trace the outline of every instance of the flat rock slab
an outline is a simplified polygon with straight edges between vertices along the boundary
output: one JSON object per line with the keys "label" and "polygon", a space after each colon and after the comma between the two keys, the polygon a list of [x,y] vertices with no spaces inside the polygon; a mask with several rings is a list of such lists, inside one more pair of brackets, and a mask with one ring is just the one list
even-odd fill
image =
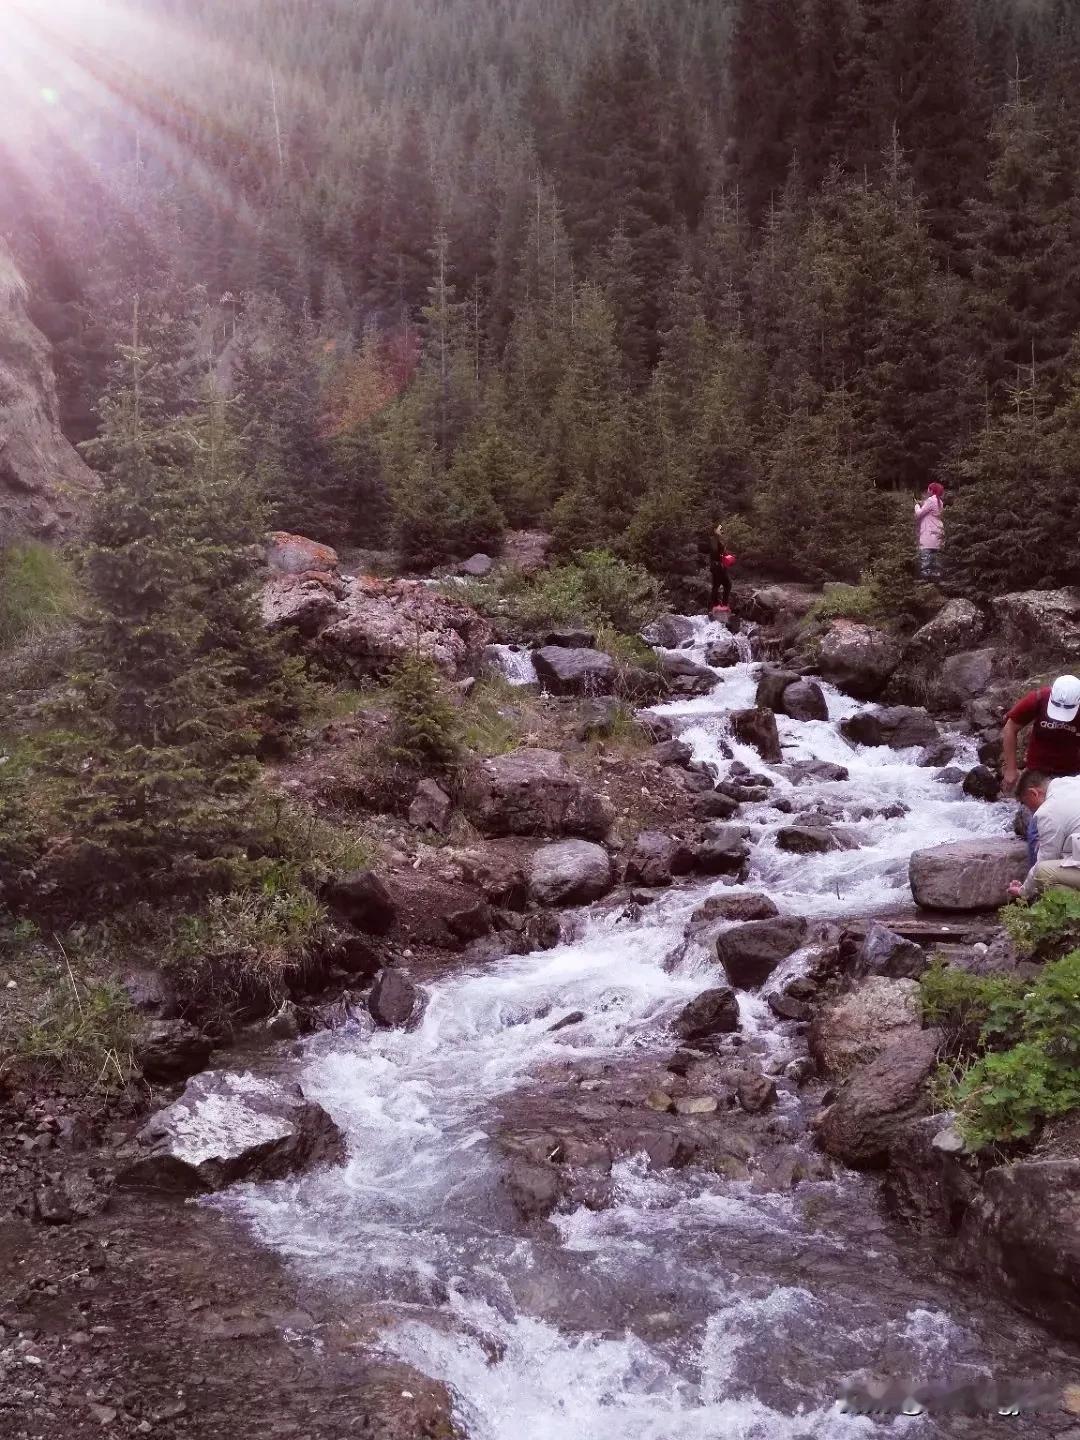
{"label": "flat rock slab", "polygon": [[1009,901],[1008,887],[1013,880],[1024,880],[1028,870],[1027,848],[1023,842],[1009,836],[956,842],[914,852],[911,857],[909,874],[912,893],[919,907],[943,911],[977,911],[998,909]]}
{"label": "flat rock slab", "polygon": [[193,1194],[220,1190],[243,1179],[279,1179],[315,1163],[341,1160],[344,1152],[344,1137],[323,1107],[305,1097],[299,1087],[247,1073],[205,1072],[190,1081],[179,1099],[150,1119],[137,1138],[141,1150],[117,1177],[124,1186]]}
{"label": "flat rock slab", "polygon": [[556,644],[546,646],[534,652],[533,663],[537,674],[544,687],[555,695],[598,695],[610,693],[616,681],[617,671],[611,656],[601,651],[584,647],[570,647]]}

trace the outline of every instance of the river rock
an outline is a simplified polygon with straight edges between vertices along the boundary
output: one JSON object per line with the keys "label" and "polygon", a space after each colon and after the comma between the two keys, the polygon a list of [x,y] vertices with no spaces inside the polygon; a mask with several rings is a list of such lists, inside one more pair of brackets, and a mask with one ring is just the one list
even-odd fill
{"label": "river rock", "polygon": [[819,760],[790,761],[782,767],[782,773],[795,784],[801,784],[809,780],[826,783],[847,781],[850,777],[850,771],[845,767],[836,763]]}
{"label": "river rock", "polygon": [[182,1019],[172,1018],[154,1020],[137,1039],[133,1048],[133,1058],[146,1080],[153,1082],[173,1082],[187,1079],[203,1069],[211,1055],[212,1043],[202,1031]]}
{"label": "river rock", "polygon": [[576,838],[544,846],[533,855],[530,866],[529,883],[530,896],[535,903],[554,907],[587,903],[601,898],[609,892],[614,882],[612,863],[608,854],[600,845]]}
{"label": "river rock", "polygon": [[625,878],[628,883],[638,883],[651,887],[670,885],[674,876],[686,874],[693,868],[694,858],[691,849],[682,841],[657,831],[645,831],[638,835],[627,855],[625,869]]}
{"label": "river rock", "polygon": [[940,733],[936,724],[925,710],[903,706],[897,706],[862,712],[842,721],[840,727],[841,734],[851,743],[867,746],[886,746],[893,749],[903,749],[931,744],[939,739]]}
{"label": "river rock", "polygon": [[930,961],[921,946],[897,934],[880,921],[875,921],[869,926],[855,961],[853,973],[859,976],[883,976],[888,978],[917,980],[928,967]]}
{"label": "river rock", "polygon": [[660,671],[672,690],[678,694],[691,695],[708,695],[717,683],[717,678],[713,670],[696,662],[687,655],[666,653],[660,657]]}
{"label": "river rock", "polygon": [[813,1012],[808,1002],[785,991],[771,994],[767,997],[767,1003],[772,1013],[782,1020],[797,1021],[805,1021],[809,1019]]}
{"label": "river rock", "polygon": [[800,679],[784,689],[780,711],[796,721],[827,721],[829,717],[827,701],[820,685],[811,679]]}
{"label": "river rock", "polygon": [[788,826],[780,829],[777,834],[777,846],[782,850],[802,855],[824,853],[854,848],[853,844],[846,840],[842,833],[830,828],[807,826]]}
{"label": "river rock", "polygon": [[987,627],[987,621],[982,611],[970,601],[962,598],[956,598],[948,601],[933,619],[916,631],[908,643],[908,654],[937,663],[944,656],[968,649],[982,639]]}
{"label": "river rock", "polygon": [[686,743],[677,739],[673,739],[656,744],[651,751],[649,758],[664,766],[688,767],[693,757],[692,748]]}
{"label": "river rock", "polygon": [[867,625],[843,619],[833,620],[828,631],[820,642],[817,667],[820,673],[856,698],[875,699],[883,692],[902,659],[899,643],[885,632]]}
{"label": "river rock", "polygon": [[947,737],[942,737],[924,749],[917,762],[920,767],[927,768],[936,768],[949,766],[957,754],[958,744],[954,739]]}
{"label": "river rock", "polygon": [[731,984],[739,988],[756,988],[765,982],[781,962],[803,945],[807,931],[807,921],[798,917],[786,917],[745,923],[725,932],[717,938],[717,954]]}
{"label": "river rock", "polygon": [[936,783],[962,785],[965,779],[965,774],[963,770],[956,766],[947,766],[936,774],[934,778]]}
{"label": "river rock", "polygon": [[397,907],[383,881],[373,870],[367,869],[352,872],[329,883],[325,890],[325,897],[330,907],[345,917],[358,928],[370,934],[385,935],[393,928],[397,917]]}
{"label": "river rock", "polygon": [[432,779],[426,779],[419,782],[408,813],[409,823],[419,829],[429,829],[439,834],[445,834],[449,827],[452,808],[452,802],[450,798],[438,783]]}
{"label": "river rock", "polygon": [[339,1129],[322,1107],[306,1098],[298,1086],[250,1073],[205,1072],[189,1081],[181,1097],[149,1120],[138,1136],[139,1152],[124,1165],[117,1178],[122,1185],[190,1194],[221,1190],[239,1181],[279,1179],[314,1164],[337,1162],[344,1154],[344,1139]]}
{"label": "river rock", "polygon": [[967,796],[995,803],[1000,797],[1001,789],[1001,781],[998,775],[985,765],[979,765],[966,773],[963,783],[963,791]]}
{"label": "river rock", "polygon": [[1059,658],[1080,658],[1080,587],[1011,593],[992,600],[992,608],[1005,646],[1010,652],[1026,655],[1041,653]]}
{"label": "river rock", "polygon": [[694,867],[701,873],[712,875],[725,874],[743,878],[748,867],[750,851],[748,840],[749,832],[746,827],[721,823],[712,823],[706,826],[702,840],[692,851]]}
{"label": "river rock", "polygon": [[611,656],[604,652],[589,648],[570,648],[558,645],[549,645],[533,652],[533,663],[542,685],[553,695],[597,695],[610,693],[614,687],[617,673],[615,664]]}
{"label": "river rock", "polygon": [[717,791],[701,792],[695,796],[693,802],[693,812],[696,818],[703,820],[729,820],[738,815],[740,808],[739,802],[731,797]]}
{"label": "river rock", "polygon": [[757,1113],[772,1106],[776,1102],[777,1092],[775,1082],[770,1078],[763,1075],[754,1075],[745,1078],[739,1082],[736,1088],[736,1097],[741,1108],[749,1113]]}
{"label": "river rock", "polygon": [[732,712],[730,718],[733,733],[736,739],[753,746],[767,763],[780,763],[783,757],[774,713],[770,710],[756,706],[752,708]]}
{"label": "river rock", "polygon": [[927,1081],[935,1067],[943,1038],[940,1030],[930,1029],[911,1034],[882,1051],[876,1058],[857,1067],[841,1087],[834,1101],[814,1120],[818,1140],[825,1152],[854,1168],[875,1168],[886,1164],[891,1143],[905,1124],[928,1109]]}
{"label": "river rock", "polygon": [[909,870],[912,892],[917,904],[923,908],[953,911],[998,909],[1009,901],[1008,887],[1012,881],[1025,879],[1028,868],[1027,848],[1023,843],[1007,836],[956,842],[914,852],[911,857]]}
{"label": "river rock", "polygon": [[897,1040],[905,1040],[919,1033],[922,1025],[922,1011],[919,989],[914,980],[887,978],[875,975],[860,980],[852,990],[824,1006],[813,1019],[807,1038],[809,1051],[821,1070],[828,1074],[844,1074],[857,1064],[869,1062]]}
{"label": "river rock", "polygon": [[741,656],[738,642],[735,635],[725,631],[711,639],[705,647],[705,658],[708,665],[716,669],[728,668],[740,662]]}
{"label": "river rock", "polygon": [[641,639],[648,645],[664,649],[677,649],[691,644],[694,637],[694,626],[687,617],[678,615],[665,615],[649,623],[641,632]]}
{"label": "river rock", "polygon": [[760,708],[765,708],[777,713],[782,713],[784,691],[791,685],[798,683],[803,677],[796,671],[763,667],[759,677],[755,698],[755,705]]}
{"label": "river rock", "polygon": [[607,802],[575,775],[560,752],[539,749],[522,749],[484,761],[467,775],[461,800],[469,819],[483,833],[490,836],[521,835],[574,835],[593,840],[604,839],[615,816]]}
{"label": "river rock", "polygon": [[756,893],[735,893],[711,896],[695,909],[691,917],[691,926],[721,922],[746,922],[773,918],[780,915],[776,905],[768,895]]}
{"label": "river rock", "polygon": [[385,967],[379,973],[373,985],[367,1001],[369,1011],[376,1024],[384,1028],[410,1028],[419,1020],[422,1007],[422,997],[420,991],[407,974],[397,968]]}
{"label": "river rock", "polygon": [[731,987],[716,987],[705,990],[686,1005],[672,1026],[678,1036],[691,1044],[717,1034],[733,1033],[739,1029],[739,1010],[737,997]]}
{"label": "river rock", "polygon": [[333,548],[300,535],[282,531],[271,533],[267,546],[266,561],[270,569],[278,574],[298,575],[307,572],[333,573],[339,569],[339,556]]}
{"label": "river rock", "polygon": [[511,1165],[505,1177],[504,1182],[516,1211],[526,1221],[546,1218],[555,1210],[560,1198],[560,1186],[558,1173],[551,1166],[531,1163],[523,1159],[517,1159]]}

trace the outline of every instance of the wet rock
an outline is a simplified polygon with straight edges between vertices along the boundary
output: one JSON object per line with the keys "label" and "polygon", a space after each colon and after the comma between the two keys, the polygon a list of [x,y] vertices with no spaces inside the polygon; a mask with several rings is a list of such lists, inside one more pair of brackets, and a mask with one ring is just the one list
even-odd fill
{"label": "wet rock", "polygon": [[734,634],[725,632],[710,640],[705,649],[705,659],[707,664],[716,669],[728,668],[738,663],[741,658],[738,642]]}
{"label": "wet rock", "polygon": [[777,844],[780,849],[791,853],[806,854],[825,853],[853,848],[852,844],[846,843],[841,833],[830,828],[806,826],[788,826],[779,830],[777,834]]}
{"label": "wet rock", "polygon": [[754,747],[767,763],[779,763],[783,757],[774,712],[761,707],[731,712],[730,718],[733,734],[739,740]]}
{"label": "wet rock", "polygon": [[242,1073],[206,1072],[189,1081],[181,1098],[153,1117],[138,1135],[139,1152],[124,1165],[117,1179],[125,1186],[192,1194],[219,1190],[244,1179],[278,1179],[316,1163],[335,1163],[345,1151],[341,1132],[321,1106],[305,1098],[299,1086]]}
{"label": "wet rock", "polygon": [[834,1101],[815,1120],[818,1141],[826,1153],[854,1168],[876,1168],[887,1163],[890,1145],[904,1125],[928,1109],[927,1081],[935,1067],[943,1038],[939,1030],[919,1031],[888,1047],[873,1060],[858,1066],[841,1086]]}
{"label": "wet rock", "polygon": [[692,623],[686,616],[666,615],[648,624],[641,632],[641,638],[649,645],[665,649],[677,649],[692,643],[694,636],[694,628]]}
{"label": "wet rock", "polygon": [[741,1108],[749,1113],[757,1113],[772,1106],[776,1102],[777,1092],[775,1082],[769,1077],[762,1075],[748,1076],[740,1081],[736,1088],[736,1097]]}
{"label": "wet rock", "polygon": [[936,662],[943,656],[967,649],[976,644],[986,632],[987,621],[982,611],[970,601],[960,598],[949,600],[932,620],[915,632],[908,644],[907,654]]}
{"label": "wet rock", "polygon": [[814,1077],[815,1068],[812,1060],[806,1056],[801,1056],[795,1058],[786,1065],[783,1073],[785,1077],[797,1086],[801,1086]]}
{"label": "wet rock", "polygon": [[516,1211],[521,1218],[528,1221],[547,1218],[555,1210],[560,1198],[560,1181],[557,1173],[551,1166],[535,1164],[519,1159],[513,1162],[504,1178],[504,1182]]}
{"label": "wet rock", "polygon": [[531,859],[529,884],[530,896],[536,904],[556,906],[589,903],[607,894],[615,882],[610,857],[601,846],[582,840],[568,840],[542,847]]}
{"label": "wet rock", "polygon": [[806,940],[807,924],[803,918],[789,917],[751,922],[728,930],[717,939],[717,954],[731,984],[739,988],[756,988],[766,981],[780,962],[800,948]]}
{"label": "wet rock", "polygon": [[458,567],[460,574],[474,578],[483,578],[489,575],[495,563],[490,556],[481,552],[473,555]]}
{"label": "wet rock", "polygon": [[897,934],[881,922],[873,921],[869,927],[861,946],[852,972],[858,976],[874,975],[897,979],[903,978],[917,980],[930,964],[928,958],[921,946]]}
{"label": "wet rock", "polygon": [[1008,888],[1012,881],[1025,879],[1028,868],[1027,850],[1023,842],[1003,837],[956,842],[914,852],[910,861],[910,883],[916,903],[924,908],[952,911],[998,909],[1009,901]]}
{"label": "wet rock", "polygon": [[489,905],[483,900],[477,900],[450,911],[444,917],[445,923],[452,935],[459,939],[467,941],[479,939],[491,931],[493,924],[493,917]]}
{"label": "wet rock", "polygon": [[746,922],[773,918],[779,914],[776,904],[767,895],[755,893],[736,893],[711,896],[695,909],[691,917],[690,928],[721,922]]}
{"label": "wet rock", "polygon": [[739,1029],[739,1011],[737,998],[732,988],[724,986],[705,990],[686,1005],[674,1023],[673,1029],[683,1039],[690,1043],[706,1039],[714,1035],[732,1033]]}
{"label": "wet rock", "polygon": [[397,917],[397,908],[384,882],[373,870],[358,870],[330,882],[326,888],[325,897],[331,908],[344,916],[360,930],[376,935],[385,935],[392,929]]}
{"label": "wet rock", "polygon": [[701,819],[710,819],[728,820],[739,814],[740,806],[739,801],[716,790],[695,795],[693,803],[695,815]]}
{"label": "wet rock", "polygon": [[693,865],[698,872],[710,875],[731,875],[742,878],[748,867],[750,850],[748,842],[749,831],[745,827],[714,822],[707,826],[701,841],[693,850]]}
{"label": "wet rock", "polygon": [[376,1024],[384,1028],[410,1028],[419,1018],[422,999],[421,993],[406,973],[396,968],[386,967],[380,971],[373,985],[367,1001],[369,1011]]}
{"label": "wet rock", "polygon": [[618,677],[615,664],[608,653],[585,647],[571,648],[558,645],[548,645],[534,652],[533,663],[542,685],[551,693],[557,695],[591,695],[610,694]]}
{"label": "wet rock", "polygon": [[777,713],[783,713],[783,696],[788,687],[800,682],[803,677],[796,671],[763,667],[758,682],[755,698],[755,705],[760,708],[765,708]]}
{"label": "wet rock", "polygon": [[550,1026],[548,1033],[555,1033],[581,1023],[585,1020],[585,1014],[581,1011],[573,1011]]}
{"label": "wet rock", "polygon": [[693,758],[692,747],[682,741],[675,739],[656,744],[648,757],[663,766],[688,767],[691,763]]}
{"label": "wet rock", "polygon": [[685,655],[668,653],[660,657],[660,671],[672,690],[678,694],[689,695],[708,695],[717,683],[717,678],[712,669],[702,665]]}
{"label": "wet rock", "polygon": [[612,824],[614,814],[606,800],[577,777],[560,753],[541,749],[522,749],[484,761],[467,776],[463,793],[463,805],[469,819],[483,833],[490,836],[574,835],[593,840],[603,839]]}
{"label": "wet rock", "polygon": [[895,706],[872,711],[865,711],[841,721],[840,733],[853,744],[901,749],[932,744],[940,738],[938,727],[925,710],[902,706]]}
{"label": "wet rock", "polygon": [[213,1043],[194,1025],[179,1019],[164,1019],[152,1022],[138,1038],[133,1048],[133,1055],[135,1062],[146,1079],[154,1082],[166,1082],[184,1080],[202,1070],[208,1062]]}
{"label": "wet rock", "polygon": [[661,715],[647,709],[635,711],[634,718],[645,734],[656,745],[675,738],[675,730],[674,723],[669,716]]}
{"label": "wet rock", "polygon": [[827,721],[829,717],[827,701],[819,684],[809,679],[801,679],[784,689],[780,711],[792,719],[799,721]]}
{"label": "wet rock", "polygon": [[451,799],[437,782],[431,779],[424,779],[418,785],[407,816],[410,824],[419,829],[429,829],[444,835],[449,828],[452,806]]}
{"label": "wet rock", "polygon": [[854,1066],[872,1060],[897,1041],[906,1041],[919,1034],[922,1024],[922,1010],[919,989],[914,980],[870,976],[860,981],[851,991],[825,1005],[813,1018],[807,1038],[809,1052],[821,1070],[830,1075],[844,1074]]}
{"label": "wet rock", "polygon": [[528,952],[549,950],[558,946],[562,941],[562,928],[559,916],[549,912],[540,912],[527,916],[521,936]]}
{"label": "wet rock", "polygon": [[931,768],[944,767],[949,765],[957,754],[958,746],[956,741],[948,737],[942,737],[924,749],[917,762],[920,767]]}
{"label": "wet rock", "polygon": [[131,1008],[138,1013],[162,1019],[173,1019],[179,1011],[179,1002],[174,985],[161,971],[152,969],[136,969],[126,973],[121,980],[121,985],[127,996]]}
{"label": "wet rock", "polygon": [[682,841],[660,832],[646,831],[638,835],[627,855],[625,869],[625,881],[652,887],[663,887],[671,884],[673,877],[686,874],[693,868],[694,858],[690,848]]}
{"label": "wet rock", "polygon": [[325,952],[325,960],[328,965],[362,981],[374,978],[381,965],[381,959],[371,940],[361,935],[343,935],[334,938]]}
{"label": "wet rock", "polygon": [[812,1008],[807,1001],[798,998],[786,992],[770,994],[767,998],[767,1002],[771,1011],[778,1019],[790,1021],[804,1021],[809,1020],[813,1012]]}
{"label": "wet rock", "polygon": [[266,1021],[266,1029],[270,1035],[279,1040],[295,1040],[300,1034],[299,1017],[296,1005],[287,1001],[279,1010]]}
{"label": "wet rock", "polygon": [[839,619],[833,621],[819,645],[817,669],[819,673],[850,694],[861,699],[875,699],[883,692],[899,665],[901,657],[900,646],[892,636],[881,630],[849,620]]}
{"label": "wet rock", "polygon": [[1013,593],[998,597],[992,601],[992,607],[1005,647],[1011,652],[1025,655],[1042,653],[1059,657],[1080,657],[1080,586],[1055,590],[1038,590]]}
{"label": "wet rock", "polygon": [[962,785],[965,778],[965,772],[957,766],[948,766],[937,773],[934,778],[936,783]]}
{"label": "wet rock", "polygon": [[795,784],[801,784],[808,780],[826,783],[847,781],[850,777],[850,772],[846,767],[832,762],[817,760],[792,761],[783,766],[782,772]]}
{"label": "wet rock", "polygon": [[994,802],[1000,798],[1001,788],[1000,778],[985,765],[979,765],[966,774],[963,783],[963,792],[973,798]]}

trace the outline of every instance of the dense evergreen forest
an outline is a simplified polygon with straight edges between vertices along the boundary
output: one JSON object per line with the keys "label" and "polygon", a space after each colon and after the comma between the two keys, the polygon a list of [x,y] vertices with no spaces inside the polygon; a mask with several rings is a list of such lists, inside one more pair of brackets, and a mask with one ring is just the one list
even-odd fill
{"label": "dense evergreen forest", "polygon": [[547,526],[563,551],[603,544],[677,582],[709,521],[730,516],[739,556],[803,578],[855,578],[910,539],[911,496],[935,478],[948,486],[950,574],[974,593],[1080,579],[1074,539],[1080,467],[1080,11],[1068,0],[379,0],[145,0],[136,10],[103,3],[75,39],[32,5],[13,7],[24,125],[0,150],[0,221],[37,290],[36,319],[56,345],[68,433],[91,441],[107,390],[134,346],[171,377],[162,401],[177,415],[194,406],[209,370],[235,401],[232,412],[275,522],[338,543],[398,547],[406,564],[424,565],[496,545],[504,527]]}

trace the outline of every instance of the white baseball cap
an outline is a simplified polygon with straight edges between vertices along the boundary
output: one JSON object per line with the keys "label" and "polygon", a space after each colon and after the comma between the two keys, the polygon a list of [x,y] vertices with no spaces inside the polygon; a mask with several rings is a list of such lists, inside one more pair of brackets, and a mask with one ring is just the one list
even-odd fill
{"label": "white baseball cap", "polygon": [[1065,675],[1058,678],[1053,684],[1047,707],[1047,718],[1060,722],[1072,722],[1080,711],[1080,678],[1070,675]]}

